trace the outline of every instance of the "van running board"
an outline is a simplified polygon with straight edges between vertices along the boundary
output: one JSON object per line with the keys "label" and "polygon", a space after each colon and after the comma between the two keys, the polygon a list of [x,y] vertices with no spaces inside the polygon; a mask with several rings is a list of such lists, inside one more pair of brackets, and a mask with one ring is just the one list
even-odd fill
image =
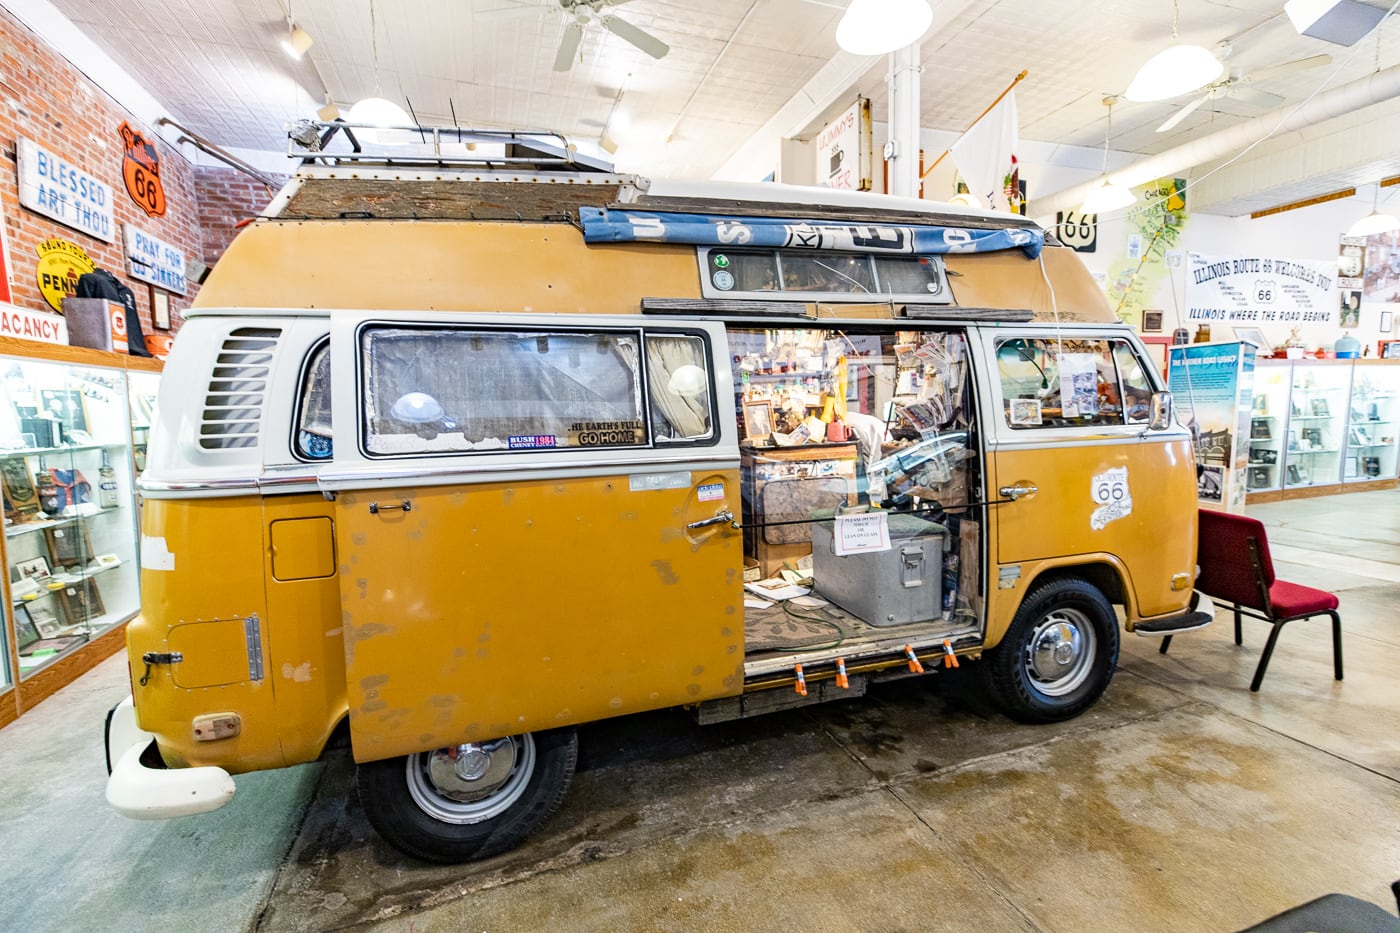
{"label": "van running board", "polygon": [[1159,637],[1168,636],[1205,627],[1214,619],[1214,606],[1209,597],[1197,592],[1194,596],[1192,609],[1181,615],[1164,619],[1156,619],[1140,623],[1133,628],[1134,634],[1145,637]]}

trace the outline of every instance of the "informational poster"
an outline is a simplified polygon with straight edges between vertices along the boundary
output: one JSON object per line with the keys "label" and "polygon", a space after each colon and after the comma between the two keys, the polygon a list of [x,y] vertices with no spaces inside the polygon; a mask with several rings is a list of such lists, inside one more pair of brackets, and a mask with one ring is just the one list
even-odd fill
{"label": "informational poster", "polygon": [[1217,257],[1190,252],[1185,288],[1186,318],[1190,325],[1219,323],[1302,325],[1339,323],[1339,310],[1336,292],[1337,263],[1263,256]]}
{"label": "informational poster", "polygon": [[1247,341],[1180,345],[1169,347],[1168,386],[1172,392],[1179,419],[1191,429],[1195,446],[1198,471],[1198,498],[1201,504],[1224,511],[1242,512],[1244,507],[1255,358],[1255,347]]}

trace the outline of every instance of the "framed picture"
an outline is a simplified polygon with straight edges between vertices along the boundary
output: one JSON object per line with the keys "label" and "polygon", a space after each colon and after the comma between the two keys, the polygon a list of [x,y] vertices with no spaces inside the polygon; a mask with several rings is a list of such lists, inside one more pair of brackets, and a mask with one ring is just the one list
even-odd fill
{"label": "framed picture", "polygon": [[93,580],[85,577],[79,582],[66,587],[58,593],[61,605],[69,625],[77,625],[100,616],[105,612],[99,592]]}
{"label": "framed picture", "polygon": [[1252,344],[1261,355],[1268,355],[1273,351],[1263,336],[1262,331],[1256,327],[1247,327],[1236,326],[1234,330],[1234,335],[1238,340]]}
{"label": "framed picture", "polygon": [[93,550],[85,524],[69,524],[44,529],[53,566],[67,568],[76,566],[82,569],[93,557]]}
{"label": "framed picture", "polygon": [[1288,449],[1295,451],[1301,449],[1296,431],[1290,429],[1288,441]]}
{"label": "framed picture", "polygon": [[1159,310],[1144,310],[1142,313],[1142,325],[1141,329],[1143,333],[1159,333],[1162,331],[1163,319],[1163,312]]}
{"label": "framed picture", "polygon": [[66,433],[76,430],[85,432],[89,431],[82,390],[56,389],[39,389],[40,409],[49,413],[62,425]]}
{"label": "framed picture", "polygon": [[1252,421],[1250,437],[1253,439],[1272,439],[1271,429],[1267,420],[1257,418]]}
{"label": "framed picture", "polygon": [[1400,340],[1384,340],[1380,342],[1380,357],[1384,359],[1400,359]]}
{"label": "framed picture", "polygon": [[43,637],[38,630],[32,618],[28,607],[24,605],[14,606],[14,623],[18,649],[22,653],[31,645],[38,641]]}
{"label": "framed picture", "polygon": [[1277,464],[1278,460],[1278,451],[1271,449],[1262,449],[1252,451],[1251,456],[1260,463],[1265,464]]}
{"label": "framed picture", "polygon": [[1306,448],[1320,448],[1323,446],[1322,441],[1322,433],[1320,428],[1311,427],[1302,429],[1302,434],[1303,446]]}
{"label": "framed picture", "polygon": [[159,290],[152,290],[152,307],[153,323],[156,328],[164,330],[170,330],[169,294]]}
{"label": "framed picture", "polygon": [[760,440],[769,438],[773,433],[773,410],[771,402],[764,400],[743,403],[743,410],[745,438],[752,440]]}
{"label": "framed picture", "polygon": [[0,460],[0,483],[3,487],[5,517],[16,522],[26,521],[29,517],[38,513],[40,509],[36,487],[24,457],[15,456]]}
{"label": "framed picture", "polygon": [[1290,485],[1296,485],[1304,482],[1304,475],[1300,467],[1294,464],[1289,464],[1286,469],[1287,471],[1287,480]]}
{"label": "framed picture", "polygon": [[45,606],[32,603],[23,607],[27,613],[39,635],[45,639],[58,637],[64,626],[52,609]]}
{"label": "framed picture", "polygon": [[1262,467],[1254,467],[1249,469],[1248,487],[1254,489],[1265,488],[1270,485],[1269,469]]}
{"label": "framed picture", "polygon": [[15,571],[18,575],[18,579],[22,580],[27,579],[42,580],[50,577],[50,569],[46,560],[42,557],[36,557],[29,560],[17,561],[14,566]]}
{"label": "framed picture", "polygon": [[1310,401],[1311,415],[1321,417],[1330,416],[1330,410],[1326,398],[1315,398]]}

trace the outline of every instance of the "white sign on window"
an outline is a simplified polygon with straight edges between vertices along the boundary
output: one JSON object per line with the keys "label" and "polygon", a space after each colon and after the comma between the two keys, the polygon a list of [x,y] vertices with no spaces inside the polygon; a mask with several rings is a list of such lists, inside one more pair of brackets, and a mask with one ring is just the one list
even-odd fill
{"label": "white sign on window", "polygon": [[187,290],[185,257],[179,249],[127,223],[125,227],[125,250],[130,274],[133,278],[144,281],[163,289],[183,295]]}
{"label": "white sign on window", "polygon": [[116,242],[116,233],[112,189],[92,175],[31,140],[21,137],[18,141],[17,165],[20,203],[24,207],[106,242]]}
{"label": "white sign on window", "polygon": [[891,548],[888,528],[887,515],[884,511],[835,516],[834,551],[839,556],[862,553],[886,551]]}

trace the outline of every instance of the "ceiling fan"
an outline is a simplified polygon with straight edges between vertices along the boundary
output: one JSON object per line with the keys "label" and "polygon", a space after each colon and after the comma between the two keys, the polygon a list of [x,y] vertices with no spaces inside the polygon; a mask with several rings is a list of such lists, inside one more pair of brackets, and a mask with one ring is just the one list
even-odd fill
{"label": "ceiling fan", "polygon": [[553,64],[554,71],[569,71],[577,59],[578,50],[587,26],[595,23],[654,58],[659,59],[669,53],[669,46],[660,39],[630,22],[607,11],[611,7],[622,4],[628,0],[545,0],[526,3],[519,0],[498,0],[503,6],[482,12],[488,15],[537,11],[547,8],[560,10],[568,17]]}
{"label": "ceiling fan", "polygon": [[1285,97],[1250,86],[1256,82],[1273,78],[1286,74],[1329,64],[1332,60],[1331,55],[1321,54],[1267,67],[1248,73],[1239,68],[1231,68],[1225,78],[1206,86],[1202,95],[1182,107],[1157,128],[1155,132],[1162,133],[1170,131],[1201,106],[1209,101],[1231,98],[1262,109],[1270,109],[1284,103]]}

